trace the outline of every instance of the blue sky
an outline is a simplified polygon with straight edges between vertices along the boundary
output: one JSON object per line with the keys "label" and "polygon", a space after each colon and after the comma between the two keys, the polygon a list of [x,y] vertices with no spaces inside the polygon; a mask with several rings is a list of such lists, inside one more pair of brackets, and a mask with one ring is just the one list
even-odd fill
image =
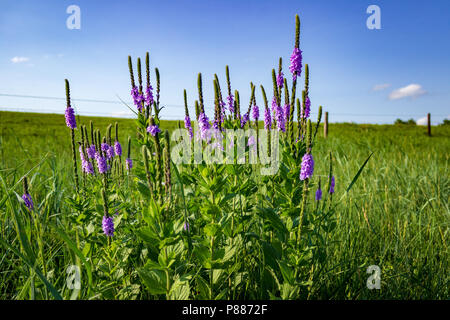
{"label": "blue sky", "polygon": [[[187,89],[190,106],[197,97],[196,80],[198,72],[202,72],[205,89],[205,100],[211,116],[213,103],[212,81],[214,73],[218,75],[225,90],[225,65],[229,64],[233,89],[239,89],[244,108],[247,108],[250,91],[250,81],[258,85],[263,84],[271,94],[271,69],[277,67],[279,57],[283,58],[284,73],[288,74],[289,58],[294,45],[295,13],[301,17],[301,46],[304,62],[310,65],[310,96],[314,113],[321,104],[330,114],[330,121],[349,121],[371,123],[391,123],[397,118],[418,120],[430,112],[435,124],[450,116],[450,1],[317,0],[275,1],[256,0],[138,1],[103,1],[81,0],[61,1],[1,0],[0,8],[0,109],[16,109],[64,112],[65,101],[9,97],[4,94],[59,97],[64,97],[64,78],[70,79],[72,97],[116,101],[118,96],[129,102],[130,87],[126,56],[144,57],[146,50],[150,52],[151,68],[158,67],[161,74],[161,103],[166,106],[161,115],[167,119],[183,118],[183,89]],[[129,110],[119,103],[98,103],[75,101],[74,105],[79,114],[125,115]],[[66,26],[66,8],[73,3],[81,8],[81,30],[69,30]],[[370,30],[366,27],[367,7],[373,3],[381,8],[381,30]],[[262,106],[261,91],[257,90],[257,103]],[[303,76],[296,92],[301,92]]]}

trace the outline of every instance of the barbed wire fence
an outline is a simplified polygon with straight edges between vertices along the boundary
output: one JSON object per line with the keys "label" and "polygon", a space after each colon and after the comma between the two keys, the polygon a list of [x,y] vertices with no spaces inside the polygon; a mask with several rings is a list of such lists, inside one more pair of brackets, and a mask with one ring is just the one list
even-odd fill
{"label": "barbed wire fence", "polygon": [[[109,112],[78,110],[76,105],[74,106],[75,110],[78,115],[125,118],[133,118],[134,114],[130,111],[122,101],[118,100],[109,100],[80,98],[72,98],[71,100],[75,102],[79,102],[105,104],[115,104],[124,106],[126,108],[126,112],[113,111]],[[402,118],[427,117],[427,114],[395,114],[359,113],[352,113],[332,112],[328,111],[330,117],[336,116],[355,117],[391,117]],[[163,108],[161,112],[165,119],[170,120],[184,120],[184,105],[166,104],[168,105],[162,105]],[[22,107],[0,106],[0,111],[32,112],[39,113],[49,113],[62,114],[64,113],[65,105],[61,108],[57,109],[53,109],[38,107],[26,108]],[[65,97],[38,96],[34,95],[27,95],[0,93],[0,97],[24,99],[47,100],[65,101]],[[436,117],[447,117],[447,114],[432,114]],[[205,109],[213,111],[215,107],[209,106],[205,106]],[[130,100],[125,102],[128,106],[133,107],[133,104]],[[188,106],[192,110],[195,106]],[[312,115],[317,115],[317,113],[311,112]],[[168,112],[169,110],[173,110],[173,112]]]}

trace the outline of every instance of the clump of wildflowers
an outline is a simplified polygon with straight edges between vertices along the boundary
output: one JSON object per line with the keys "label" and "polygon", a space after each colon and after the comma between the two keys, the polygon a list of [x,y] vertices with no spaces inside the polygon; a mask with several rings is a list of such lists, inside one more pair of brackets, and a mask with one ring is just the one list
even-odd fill
{"label": "clump of wildflowers", "polygon": [[300,176],[300,180],[304,180],[312,177],[314,169],[314,161],[312,155],[308,153],[306,153],[303,157],[302,159]]}

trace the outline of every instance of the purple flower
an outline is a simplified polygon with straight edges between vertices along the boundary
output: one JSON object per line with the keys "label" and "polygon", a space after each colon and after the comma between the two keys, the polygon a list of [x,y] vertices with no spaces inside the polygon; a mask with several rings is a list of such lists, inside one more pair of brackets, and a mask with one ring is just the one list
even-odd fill
{"label": "purple flower", "polygon": [[335,177],[333,176],[331,177],[330,188],[329,193],[332,194],[335,192]]}
{"label": "purple flower", "polygon": [[109,148],[109,145],[106,143],[101,143],[101,149],[103,152],[107,152]]}
{"label": "purple flower", "polygon": [[255,121],[258,121],[260,113],[259,115],[259,107],[255,104],[253,107],[252,111],[252,115]]}
{"label": "purple flower", "polygon": [[247,145],[248,147],[252,147],[253,145],[253,149],[256,150],[256,143],[255,138],[252,134],[252,136],[249,136]]}
{"label": "purple flower", "polygon": [[202,112],[199,116],[198,120],[199,132],[199,137],[200,139],[209,141],[211,137],[209,132],[211,127],[209,121],[209,120],[205,113]]}
{"label": "purple flower", "polygon": [[[82,146],[80,144],[79,149],[81,161],[82,170],[87,173],[89,174],[93,174],[94,172],[92,164],[89,160],[86,159],[84,155]],[[87,149],[89,149],[88,147]]]}
{"label": "purple flower", "polygon": [[129,158],[127,158],[126,161],[126,168],[129,172],[132,168],[133,166],[132,160]]}
{"label": "purple flower", "polygon": [[22,198],[25,203],[25,205],[29,210],[33,210],[34,206],[31,196],[27,193],[25,194],[23,194]]}
{"label": "purple flower", "polygon": [[109,146],[108,144],[108,149],[106,151],[106,155],[108,160],[112,159],[114,156],[114,148],[113,146]]}
{"label": "purple flower", "polygon": [[311,106],[310,100],[308,96],[306,96],[305,101],[304,107],[302,111],[302,118],[309,118],[310,114],[310,104]]}
{"label": "purple flower", "polygon": [[94,144],[90,145],[92,146],[86,148],[86,152],[87,154],[89,159],[91,159],[95,158],[96,149]]}
{"label": "purple flower", "polygon": [[80,144],[79,148],[80,158],[82,161],[85,161],[85,159],[82,146]]}
{"label": "purple flower", "polygon": [[145,103],[149,106],[151,106],[152,105],[154,100],[152,91],[153,89],[151,85],[148,85],[146,89]]}
{"label": "purple flower", "polygon": [[105,235],[109,236],[113,236],[115,231],[114,226],[113,217],[110,217],[105,215],[103,218],[102,223],[102,228]]}
{"label": "purple flower", "polygon": [[301,75],[302,65],[302,51],[298,48],[294,48],[293,52],[290,58],[290,61],[291,63],[289,67],[291,73],[293,74],[294,78]]}
{"label": "purple flower", "polygon": [[277,85],[279,88],[283,88],[284,83],[284,79],[283,72],[279,72],[276,79]]}
{"label": "purple flower", "polygon": [[314,161],[312,155],[308,153],[306,153],[303,157],[302,159],[300,176],[300,180],[304,180],[308,178],[312,177],[314,169]]}
{"label": "purple flower", "polygon": [[82,167],[84,171],[85,172],[89,174],[94,174],[94,171],[93,166],[91,162],[85,159],[83,160],[82,161]]}
{"label": "purple flower", "polygon": [[184,231],[189,231],[190,229],[190,227],[189,222],[186,221],[183,226]]}
{"label": "purple flower", "polygon": [[65,111],[65,116],[66,124],[69,128],[74,129],[77,127],[76,121],[75,118],[74,109],[71,107],[67,107]]}
{"label": "purple flower", "polygon": [[272,100],[271,106],[271,110],[273,114],[275,112],[278,105],[276,99],[275,95]]}
{"label": "purple flower", "polygon": [[147,132],[148,132],[153,136],[155,137],[157,134],[161,132],[160,127],[159,129],[158,125],[149,125],[151,126],[147,127]]}
{"label": "purple flower", "polygon": [[241,128],[243,128],[248,121],[249,119],[249,113],[245,113],[241,120]]}
{"label": "purple flower", "polygon": [[277,123],[277,127],[278,131],[283,131],[284,133],[286,129],[285,126],[285,119],[283,110],[281,106],[280,105],[276,105],[275,110],[275,115]]}
{"label": "purple flower", "polygon": [[226,98],[227,100],[228,108],[231,114],[235,113],[234,112],[234,97],[232,94],[230,95]]}
{"label": "purple flower", "polygon": [[225,106],[226,106],[225,102],[221,99],[219,102],[220,108],[220,120],[222,124],[224,122],[225,114]]}
{"label": "purple flower", "polygon": [[141,94],[136,86],[134,86],[131,91],[131,93],[133,100],[134,103],[137,107],[140,112],[141,110],[142,112],[143,108],[142,102],[144,101],[144,97],[143,94]]}
{"label": "purple flower", "polygon": [[187,114],[185,117],[185,122],[184,120],[185,126],[185,127],[189,132],[190,138],[192,141],[193,135],[193,129],[192,129],[190,117]]}
{"label": "purple flower", "polygon": [[102,156],[99,152],[96,152],[95,158],[96,160],[98,169],[100,174],[106,173],[108,169],[107,165],[106,158]]}
{"label": "purple flower", "polygon": [[122,149],[121,144],[117,141],[115,141],[114,146],[114,151],[117,156],[121,156],[122,154]]}
{"label": "purple flower", "polygon": [[264,118],[264,125],[266,130],[270,130],[271,128],[271,120],[272,122],[270,110],[267,108],[265,109]]}
{"label": "purple flower", "polygon": [[322,199],[322,190],[319,188],[321,187],[319,187],[316,192],[315,196],[315,200],[318,201]]}
{"label": "purple flower", "polygon": [[290,116],[290,106],[289,104],[285,104],[283,111],[284,113],[285,122],[287,122],[289,120]]}

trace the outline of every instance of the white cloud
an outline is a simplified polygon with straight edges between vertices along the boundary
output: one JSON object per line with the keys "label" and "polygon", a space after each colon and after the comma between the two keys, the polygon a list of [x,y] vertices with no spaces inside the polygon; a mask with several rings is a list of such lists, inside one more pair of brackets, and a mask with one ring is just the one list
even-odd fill
{"label": "white cloud", "polygon": [[15,63],[19,63],[26,62],[30,60],[28,57],[22,57],[16,56],[12,58],[11,61],[11,62]]}
{"label": "white cloud", "polygon": [[375,85],[372,89],[372,91],[380,91],[388,88],[392,85],[387,83],[386,83],[384,84],[379,84]]}
{"label": "white cloud", "polygon": [[427,125],[428,119],[427,121],[427,116],[424,117],[419,119],[416,122],[417,125],[423,125],[423,126]]}
{"label": "white cloud", "polygon": [[420,96],[426,93],[426,91],[422,89],[422,86],[418,84],[410,84],[406,86],[392,91],[389,95],[389,100],[393,100],[410,97],[415,98]]}
{"label": "white cloud", "polygon": [[119,112],[115,112],[111,113],[111,117],[116,117],[123,118],[121,117],[128,118],[130,117],[134,114],[130,111],[117,111]]}

